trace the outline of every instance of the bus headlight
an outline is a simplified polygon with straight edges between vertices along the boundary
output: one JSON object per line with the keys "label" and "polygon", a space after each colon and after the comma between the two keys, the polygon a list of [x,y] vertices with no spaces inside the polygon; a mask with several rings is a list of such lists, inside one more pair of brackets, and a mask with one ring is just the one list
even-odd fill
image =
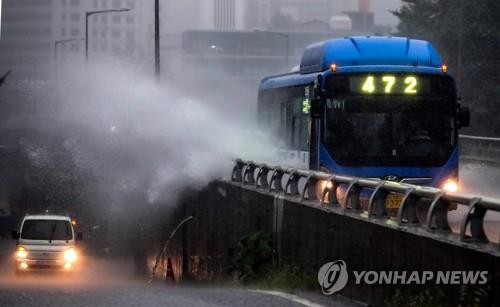
{"label": "bus headlight", "polygon": [[441,188],[447,192],[456,192],[459,190],[458,170],[454,169],[449,175],[447,180],[443,183]]}
{"label": "bus headlight", "polygon": [[444,183],[442,189],[448,192],[457,192],[458,190],[458,183],[456,180],[450,179]]}
{"label": "bus headlight", "polygon": [[23,246],[19,246],[17,249],[16,253],[16,257],[20,259],[24,259],[27,258],[28,254],[26,250]]}
{"label": "bus headlight", "polygon": [[70,248],[64,252],[64,257],[66,261],[71,262],[75,262],[77,259],[77,253],[75,249],[74,248]]}

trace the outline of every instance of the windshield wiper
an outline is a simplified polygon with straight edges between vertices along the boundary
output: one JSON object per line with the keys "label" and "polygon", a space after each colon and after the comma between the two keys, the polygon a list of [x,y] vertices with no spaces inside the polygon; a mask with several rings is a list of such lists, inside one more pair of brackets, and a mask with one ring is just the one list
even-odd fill
{"label": "windshield wiper", "polygon": [[54,235],[55,235],[56,228],[57,226],[57,222],[55,222],[53,227],[52,228],[50,238],[48,242],[51,243],[52,243]]}

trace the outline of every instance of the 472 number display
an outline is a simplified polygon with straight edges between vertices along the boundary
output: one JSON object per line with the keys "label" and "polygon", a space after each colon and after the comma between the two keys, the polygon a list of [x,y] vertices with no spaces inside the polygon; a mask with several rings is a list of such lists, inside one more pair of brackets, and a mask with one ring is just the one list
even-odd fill
{"label": "472 number display", "polygon": [[369,75],[361,79],[359,91],[364,94],[400,94],[413,95],[418,94],[419,88],[419,79],[415,76],[408,76],[398,77],[394,75],[389,75],[375,76]]}

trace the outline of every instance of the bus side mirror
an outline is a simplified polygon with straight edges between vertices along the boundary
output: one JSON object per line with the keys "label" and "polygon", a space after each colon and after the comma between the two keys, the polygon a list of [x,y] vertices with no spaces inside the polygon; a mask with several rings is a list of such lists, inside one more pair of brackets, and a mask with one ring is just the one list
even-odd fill
{"label": "bus side mirror", "polygon": [[82,232],[78,232],[76,235],[76,240],[78,241],[82,241],[83,239],[83,234]]}
{"label": "bus side mirror", "polygon": [[11,238],[16,240],[19,239],[19,233],[15,230],[14,229],[11,233]]}
{"label": "bus side mirror", "polygon": [[462,107],[460,106],[458,110],[458,126],[461,128],[465,127],[469,127],[470,123],[470,111],[468,107]]}
{"label": "bus side mirror", "polygon": [[321,116],[324,104],[323,103],[323,99],[319,98],[318,98],[311,100],[311,114],[312,118],[320,118]]}
{"label": "bus side mirror", "polygon": [[325,94],[321,88],[322,86],[323,80],[321,75],[319,75],[315,81],[315,82],[311,83],[309,87],[309,91],[311,99],[311,114],[312,118],[317,118],[315,119],[321,118],[322,113],[324,108],[325,96]]}

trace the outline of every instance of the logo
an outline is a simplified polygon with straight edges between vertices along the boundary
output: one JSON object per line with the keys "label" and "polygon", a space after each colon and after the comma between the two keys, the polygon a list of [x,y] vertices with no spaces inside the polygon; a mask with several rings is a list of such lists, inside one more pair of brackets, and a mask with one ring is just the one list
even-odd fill
{"label": "logo", "polygon": [[[358,285],[362,284],[371,285],[424,285],[428,284],[443,285],[483,285],[488,283],[488,271],[444,271],[440,270],[432,271],[384,271],[366,270],[360,271],[354,270],[351,276],[354,277],[353,284]],[[348,277],[347,264],[342,260],[335,260],[337,261],[325,263],[318,271],[318,281],[324,295],[331,295],[341,290],[347,285]]]}
{"label": "logo", "polygon": [[393,175],[388,175],[384,177],[384,180],[389,181],[399,182],[400,180],[401,179],[397,176]]}
{"label": "logo", "polygon": [[343,289],[346,285],[348,281],[348,274],[346,264],[343,260],[338,260],[333,262],[329,262],[325,264],[319,269],[318,274],[318,281],[322,289],[323,294],[330,295],[335,293]]}

